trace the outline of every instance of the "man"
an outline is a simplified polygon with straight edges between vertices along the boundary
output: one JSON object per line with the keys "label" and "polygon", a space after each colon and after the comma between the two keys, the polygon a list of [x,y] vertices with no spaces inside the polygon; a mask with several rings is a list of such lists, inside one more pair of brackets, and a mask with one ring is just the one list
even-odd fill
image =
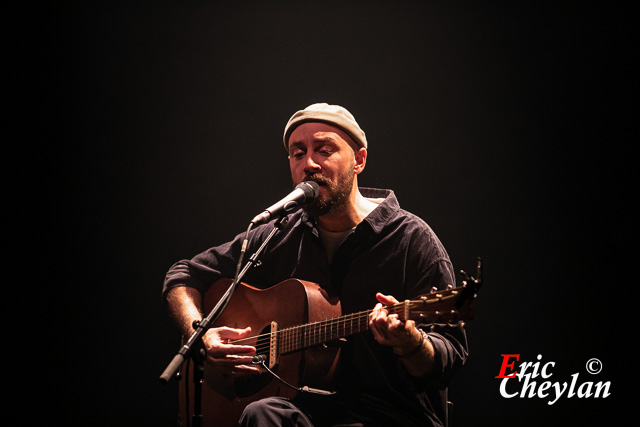
{"label": "man", "polygon": [[[253,403],[246,408],[241,420],[242,425],[365,425],[439,426],[447,424],[447,387],[453,375],[464,363],[468,354],[465,332],[461,325],[441,324],[425,325],[399,320],[397,315],[388,313],[385,306],[455,284],[452,265],[442,244],[424,221],[400,208],[393,191],[359,188],[357,178],[366,166],[368,144],[364,133],[352,115],[343,107],[321,103],[312,105],[294,114],[286,125],[283,140],[288,154],[293,185],[312,180],[319,184],[319,195],[311,204],[290,215],[286,224],[264,251],[260,267],[249,271],[243,281],[265,289],[291,277],[316,283],[339,296],[344,314],[370,309],[369,331],[348,338],[341,349],[341,368],[337,376],[336,394],[331,396],[302,396],[291,400],[272,398]],[[201,319],[202,294],[221,277],[233,277],[244,233],[230,242],[210,249],[192,259],[177,262],[167,274],[163,291],[171,313],[187,336],[191,334],[193,321]],[[227,341],[249,336],[251,330],[222,327],[209,330],[203,338],[209,366],[234,375],[256,374],[260,369],[251,363],[256,350],[253,346],[232,344]],[[247,253],[258,248],[274,224],[266,224],[252,230]]]}

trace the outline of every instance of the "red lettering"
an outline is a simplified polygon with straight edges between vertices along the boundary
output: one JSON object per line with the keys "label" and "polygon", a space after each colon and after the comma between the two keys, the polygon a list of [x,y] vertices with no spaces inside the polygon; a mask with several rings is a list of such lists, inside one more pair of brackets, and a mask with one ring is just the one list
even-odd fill
{"label": "red lettering", "polygon": [[506,375],[506,369],[509,368],[513,371],[515,361],[508,363],[509,359],[513,357],[517,360],[519,360],[519,354],[501,354],[503,360],[499,375],[494,378],[515,378],[517,373],[515,370],[511,375]]}

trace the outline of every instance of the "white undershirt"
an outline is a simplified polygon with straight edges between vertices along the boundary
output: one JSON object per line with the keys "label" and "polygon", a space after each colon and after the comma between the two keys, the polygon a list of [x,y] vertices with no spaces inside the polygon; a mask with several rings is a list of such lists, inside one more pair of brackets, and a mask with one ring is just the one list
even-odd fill
{"label": "white undershirt", "polygon": [[321,239],[325,248],[326,253],[330,263],[331,263],[334,254],[337,249],[347,238],[355,229],[355,227],[344,231],[337,232],[333,232],[325,230],[318,226],[318,231]]}
{"label": "white undershirt", "polygon": [[[336,232],[329,231],[317,226],[319,234],[324,246],[330,263],[337,249],[347,238],[355,229],[356,227],[344,231]],[[383,198],[379,199],[367,199],[376,204],[380,204],[384,199]]]}

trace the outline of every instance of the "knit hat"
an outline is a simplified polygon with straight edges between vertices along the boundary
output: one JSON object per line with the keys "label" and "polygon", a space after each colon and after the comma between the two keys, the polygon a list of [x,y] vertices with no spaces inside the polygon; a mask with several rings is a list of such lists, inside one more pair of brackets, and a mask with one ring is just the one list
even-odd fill
{"label": "knit hat", "polygon": [[289,120],[285,128],[283,140],[285,148],[288,150],[288,139],[295,128],[299,125],[306,122],[323,122],[337,127],[348,134],[358,146],[367,148],[367,140],[364,132],[359,126],[354,117],[349,111],[342,107],[337,105],[330,105],[326,103],[317,103],[309,106],[302,110],[296,112]]}

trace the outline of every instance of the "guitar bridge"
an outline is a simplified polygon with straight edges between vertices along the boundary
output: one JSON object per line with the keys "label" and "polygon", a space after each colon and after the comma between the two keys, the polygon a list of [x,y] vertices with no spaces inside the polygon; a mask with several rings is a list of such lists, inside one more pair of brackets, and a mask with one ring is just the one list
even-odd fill
{"label": "guitar bridge", "polygon": [[278,348],[277,332],[278,328],[278,324],[275,322],[271,322],[270,333],[269,351],[268,364],[269,368],[272,369],[274,368],[277,362]]}
{"label": "guitar bridge", "polygon": [[269,369],[273,369],[277,365],[279,352],[278,345],[278,325],[275,321],[266,325],[260,332],[255,343],[256,350],[256,354],[254,358],[254,363],[264,363]]}

